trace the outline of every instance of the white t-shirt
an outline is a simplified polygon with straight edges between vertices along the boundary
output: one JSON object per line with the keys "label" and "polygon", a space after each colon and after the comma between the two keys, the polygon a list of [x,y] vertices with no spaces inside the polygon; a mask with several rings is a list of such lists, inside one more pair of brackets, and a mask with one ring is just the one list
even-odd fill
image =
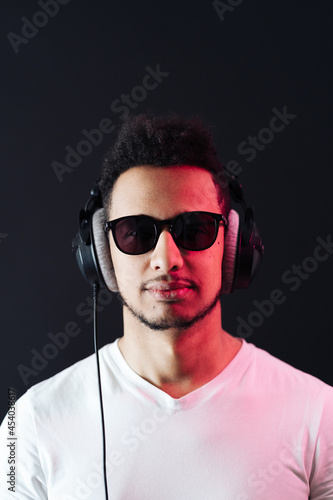
{"label": "white t-shirt", "polygon": [[[333,388],[271,356],[266,352],[245,341],[237,355],[221,373],[205,385],[176,400],[140,377],[128,366],[118,347],[117,341],[100,349],[100,356],[107,443],[107,469],[110,500],[302,500],[333,499]],[[7,475],[10,471],[8,437],[8,416],[4,419],[0,434],[0,500],[95,500],[104,499],[101,424],[95,357],[92,355],[33,387],[16,404],[17,439],[15,443],[15,493],[8,490]]]}

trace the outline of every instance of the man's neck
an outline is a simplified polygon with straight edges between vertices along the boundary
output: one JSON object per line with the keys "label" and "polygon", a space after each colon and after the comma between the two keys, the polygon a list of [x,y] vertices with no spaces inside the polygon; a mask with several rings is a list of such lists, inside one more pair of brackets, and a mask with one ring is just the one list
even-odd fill
{"label": "man's neck", "polygon": [[119,348],[124,358],[131,368],[139,375],[174,398],[179,398],[204,385],[215,377],[230,363],[241,347],[241,340],[233,337],[223,330],[220,323],[221,313],[219,307],[202,321],[188,329],[180,331],[175,329],[171,329],[164,331],[154,331],[143,325],[124,308],[124,335],[119,341]]}

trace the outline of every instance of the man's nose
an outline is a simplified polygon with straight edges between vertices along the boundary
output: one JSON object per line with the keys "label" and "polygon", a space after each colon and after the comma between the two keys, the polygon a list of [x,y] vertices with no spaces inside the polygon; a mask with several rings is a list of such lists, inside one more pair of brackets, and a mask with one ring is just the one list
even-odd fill
{"label": "man's nose", "polygon": [[180,251],[173,238],[170,232],[165,229],[160,234],[156,245],[153,251],[151,259],[151,268],[154,270],[159,270],[167,273],[171,271],[175,271],[179,269],[183,266],[183,258]]}

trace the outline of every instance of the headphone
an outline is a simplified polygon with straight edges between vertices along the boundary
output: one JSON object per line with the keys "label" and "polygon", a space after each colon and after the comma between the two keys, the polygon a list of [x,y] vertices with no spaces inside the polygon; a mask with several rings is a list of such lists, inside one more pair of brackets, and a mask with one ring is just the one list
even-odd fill
{"label": "headphone", "polygon": [[[229,189],[231,197],[237,205],[242,206],[243,218],[238,211],[231,209],[228,218],[228,225],[225,229],[224,252],[222,263],[222,294],[228,294],[237,289],[244,289],[248,287],[256,274],[264,253],[264,246],[254,219],[254,212],[252,207],[248,207],[245,201],[242,187],[237,177],[233,176],[229,178]],[[84,208],[79,212],[79,226],[78,231],[72,242],[72,248],[75,252],[78,265],[84,277],[91,286],[97,285],[102,288],[106,288],[113,292],[119,291],[111,258],[108,239],[104,231],[105,218],[101,193],[98,180],[91,190],[89,198]]]}

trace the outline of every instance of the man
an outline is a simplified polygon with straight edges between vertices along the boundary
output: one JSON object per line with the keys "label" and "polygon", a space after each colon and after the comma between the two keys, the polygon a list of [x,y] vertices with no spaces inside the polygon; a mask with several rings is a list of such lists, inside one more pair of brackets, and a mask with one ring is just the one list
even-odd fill
{"label": "man", "polygon": [[[105,158],[100,186],[103,194],[108,241],[119,297],[123,304],[124,333],[120,338],[100,350],[100,360],[106,434],[108,491],[110,499],[184,499],[277,500],[333,499],[333,389],[317,379],[291,367],[242,339],[234,337],[222,329],[220,297],[223,282],[222,267],[230,207],[227,190],[210,136],[196,120],[163,119],[140,116],[128,121],[122,129],[115,145]],[[104,499],[102,445],[95,360],[91,356],[32,388],[18,402],[17,480],[15,494],[9,491],[4,478],[8,469],[6,418],[3,425],[0,444],[2,464],[1,499]]]}

